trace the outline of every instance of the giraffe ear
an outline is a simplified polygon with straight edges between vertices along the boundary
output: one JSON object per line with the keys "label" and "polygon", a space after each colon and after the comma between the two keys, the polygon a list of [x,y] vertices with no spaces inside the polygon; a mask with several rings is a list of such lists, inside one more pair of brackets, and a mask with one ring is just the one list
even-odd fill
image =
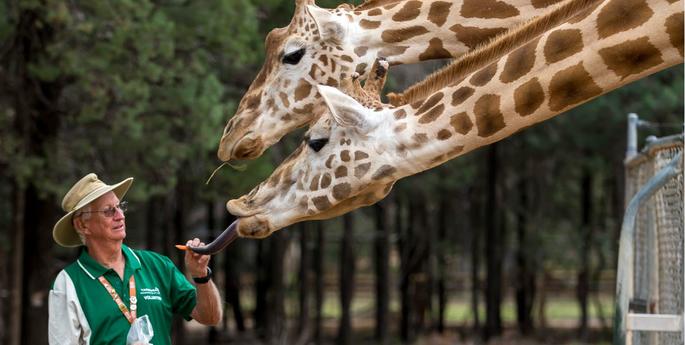
{"label": "giraffe ear", "polygon": [[340,125],[344,127],[350,127],[361,133],[367,133],[378,125],[380,116],[370,116],[373,110],[366,108],[351,97],[345,94],[336,88],[323,85],[317,85],[317,87],[331,113],[334,120]]}
{"label": "giraffe ear", "polygon": [[342,19],[346,17],[336,15],[329,10],[313,5],[307,5],[307,11],[316,24],[319,34],[323,40],[339,43],[343,41],[347,33],[347,22]]}

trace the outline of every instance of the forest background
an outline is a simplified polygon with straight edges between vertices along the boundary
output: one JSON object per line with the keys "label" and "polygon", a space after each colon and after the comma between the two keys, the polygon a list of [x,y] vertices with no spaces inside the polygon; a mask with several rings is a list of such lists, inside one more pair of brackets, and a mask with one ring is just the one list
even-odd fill
{"label": "forest background", "polygon": [[[501,142],[460,157],[440,167],[399,182],[387,200],[336,219],[294,225],[263,240],[242,239],[211,260],[226,307],[224,325],[208,328],[181,322],[174,329],[174,344],[197,342],[291,344],[321,343],[354,344],[490,342],[590,343],[610,341],[618,235],[623,212],[623,162],[626,145],[626,113],[635,112],[653,125],[641,131],[640,143],[647,134],[661,136],[681,131],[683,118],[683,65],[679,65],[598,99]],[[263,62],[266,32],[288,24],[294,7],[293,0],[117,1],[1,0],[0,5],[0,344],[45,344],[47,337],[47,293],[57,272],[78,256],[78,250],[58,247],[51,238],[51,228],[61,215],[61,197],[76,180],[92,171],[110,184],[132,175],[136,180],[126,199],[132,204],[127,215],[128,245],[167,254],[181,267],[182,256],[172,245],[196,236],[208,241],[233,220],[224,207],[226,201],[246,193],[259,182],[301,141],[302,131],[290,135],[242,172],[224,167],[209,184],[204,183],[219,163],[215,153],[223,127]],[[441,62],[391,68],[388,90],[401,90],[439,66]],[[319,1],[318,6],[335,7],[338,1]]]}

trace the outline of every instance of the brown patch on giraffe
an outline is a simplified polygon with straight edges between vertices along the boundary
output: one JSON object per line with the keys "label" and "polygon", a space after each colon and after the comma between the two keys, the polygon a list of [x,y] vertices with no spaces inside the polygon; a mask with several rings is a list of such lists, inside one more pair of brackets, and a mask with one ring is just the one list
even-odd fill
{"label": "brown patch on giraffe", "polygon": [[450,131],[447,129],[441,129],[437,134],[437,139],[440,140],[444,140],[449,139],[452,135],[451,131]]}
{"label": "brown patch on giraffe", "polygon": [[394,127],[393,131],[396,133],[399,133],[403,131],[407,128],[407,123],[403,122]]}
{"label": "brown patch on giraffe", "polygon": [[667,34],[668,32],[670,43],[677,49],[682,57],[684,54],[684,35],[683,37],[684,26],[683,21],[684,17],[684,13],[680,12],[672,15],[667,18],[665,23],[666,29]]}
{"label": "brown patch on giraffe", "polygon": [[487,84],[491,80],[495,74],[497,70],[497,63],[493,63],[475,73],[469,80],[472,85],[477,86],[483,86]]}
{"label": "brown patch on giraffe", "polygon": [[329,77],[326,82],[326,85],[336,87],[339,85],[338,80],[335,79],[331,77]]}
{"label": "brown patch on giraffe", "polygon": [[337,179],[338,178],[347,176],[347,167],[343,166],[340,166],[335,170],[334,175]]}
{"label": "brown patch on giraffe", "polygon": [[361,63],[357,65],[355,69],[355,72],[360,73],[358,74],[363,75],[365,72],[368,65],[366,64],[368,63]]}
{"label": "brown patch on giraffe", "polygon": [[365,29],[375,29],[379,27],[380,27],[381,23],[380,21],[372,21],[364,19],[363,18],[360,22],[360,26]]}
{"label": "brown patch on giraffe", "polygon": [[548,37],[545,43],[544,52],[545,57],[548,63],[552,63],[557,62],[576,54],[580,52],[583,47],[583,43],[581,31],[578,29],[567,29],[563,30],[557,30],[552,32]]}
{"label": "brown patch on giraffe", "polygon": [[500,80],[505,83],[510,83],[520,78],[531,70],[535,63],[535,51],[539,41],[539,37],[517,49],[515,51],[508,55],[506,63],[500,76]]}
{"label": "brown patch on giraffe", "polygon": [[394,116],[396,120],[404,119],[405,118],[407,114],[405,110],[404,109],[400,109],[394,112]]}
{"label": "brown patch on giraffe", "polygon": [[418,122],[421,124],[424,124],[429,123],[434,121],[443,113],[445,108],[444,104],[439,104],[427,112],[422,116],[421,117]]}
{"label": "brown patch on giraffe", "polygon": [[328,59],[327,55],[321,55],[320,54],[319,59],[323,64],[325,66],[329,65],[328,64]]}
{"label": "brown patch on giraffe", "polygon": [[400,55],[404,53],[409,47],[410,46],[392,46],[390,47],[386,47],[382,49],[381,50],[378,55],[379,56],[386,57],[386,58],[391,56]]}
{"label": "brown patch on giraffe", "polygon": [[514,92],[515,109],[518,114],[522,116],[526,116],[535,112],[542,104],[544,100],[544,92],[538,78],[534,78],[518,87]]}
{"label": "brown patch on giraffe", "polygon": [[283,92],[279,92],[279,97],[281,100],[283,104],[287,109],[288,107],[289,109],[290,105],[287,94],[286,94]]}
{"label": "brown patch on giraffe", "polygon": [[412,26],[408,27],[394,30],[384,30],[381,35],[382,40],[387,43],[396,43],[404,41],[412,38],[418,36],[422,35],[428,32],[426,28],[422,26]]}
{"label": "brown patch on giraffe", "polygon": [[361,178],[368,172],[371,165],[371,163],[363,163],[365,164],[361,164],[355,167],[355,171],[354,173],[355,177],[359,179]]}
{"label": "brown patch on giraffe", "polygon": [[[444,96],[443,92],[438,92],[432,96],[421,105],[416,112],[415,116],[418,116],[429,109],[436,105],[437,103],[441,101]],[[412,107],[414,107],[414,104],[412,104]]]}
{"label": "brown patch on giraffe", "polygon": [[449,13],[452,3],[443,1],[436,1],[431,4],[428,15],[428,20],[435,24],[439,27],[445,23]]}
{"label": "brown patch on giraffe", "polygon": [[320,211],[322,211],[328,209],[332,206],[327,196],[318,196],[320,197],[316,197],[312,198],[312,202],[316,208]]}
{"label": "brown patch on giraffe", "polygon": [[313,110],[313,104],[308,104],[301,108],[294,108],[293,111],[298,114],[311,114]]}
{"label": "brown patch on giraffe", "polygon": [[340,154],[341,159],[343,162],[347,162],[350,161],[350,154],[349,150],[343,150]]}
{"label": "brown patch on giraffe", "polygon": [[607,5],[602,8],[597,17],[597,30],[600,38],[604,38],[639,26],[646,22],[654,13],[647,4],[646,0],[612,0]]}
{"label": "brown patch on giraffe", "polygon": [[459,41],[463,42],[466,46],[472,49],[476,47],[480,44],[489,41],[493,37],[507,30],[504,28],[485,28],[471,27],[463,26],[459,24],[456,24],[449,28],[451,31],[455,32],[457,37]]}
{"label": "brown patch on giraffe", "polygon": [[396,168],[393,167],[389,165],[383,165],[372,175],[372,179],[375,180],[379,180],[384,178],[389,177],[396,172]]}
{"label": "brown patch on giraffe", "polygon": [[369,11],[367,13],[368,16],[377,16],[382,14],[382,11],[380,9],[376,8]]}
{"label": "brown patch on giraffe", "polygon": [[412,136],[412,140],[414,140],[419,146],[428,142],[428,135],[425,133],[417,133]]}
{"label": "brown patch on giraffe", "polygon": [[338,184],[333,187],[332,192],[333,197],[337,200],[342,200],[346,198],[350,195],[351,191],[351,187],[349,183],[340,183],[342,184]]}
{"label": "brown patch on giraffe", "polygon": [[422,2],[413,0],[411,1],[406,1],[401,9],[396,13],[392,16],[392,20],[399,22],[412,20],[418,17],[420,13],[421,3]]}
{"label": "brown patch on giraffe", "polygon": [[322,177],[321,176],[320,187],[323,189],[327,188],[330,184],[332,180],[331,175],[328,173],[324,173]]}
{"label": "brown patch on giraffe", "polygon": [[503,115],[500,110],[500,95],[487,94],[480,97],[476,102],[474,108],[474,113],[476,121],[476,126],[478,130],[478,136],[483,137],[488,137],[496,133],[505,127]]}
{"label": "brown patch on giraffe", "polygon": [[348,55],[343,55],[339,58],[341,58],[341,60],[348,62],[353,62],[353,58]]}
{"label": "brown patch on giraffe", "polygon": [[452,57],[449,51],[443,48],[443,44],[441,40],[437,38],[433,38],[429,41],[429,45],[426,50],[419,55],[419,60],[422,61],[443,58],[448,58]]}
{"label": "brown patch on giraffe", "polygon": [[382,7],[385,8],[383,9],[389,10],[395,7],[400,3],[396,2]]}
{"label": "brown patch on giraffe", "polygon": [[462,87],[461,87],[455,91],[452,95],[452,99],[451,104],[452,106],[456,106],[462,103],[472,95],[474,94],[475,90],[474,88],[466,86]]}
{"label": "brown patch on giraffe", "polygon": [[519,15],[519,10],[515,7],[502,1],[492,0],[464,0],[461,10],[462,16],[466,18],[507,18]]}
{"label": "brown patch on giraffe", "polygon": [[362,57],[363,56],[367,53],[368,49],[368,47],[366,46],[359,46],[361,47],[356,47],[354,48],[354,52],[358,57]]}
{"label": "brown patch on giraffe", "polygon": [[319,189],[319,186],[320,174],[316,174],[312,179],[310,183],[310,188],[309,186],[310,191],[315,191]]}
{"label": "brown patch on giraffe", "polygon": [[369,157],[370,156],[366,153],[362,151],[355,151],[354,160],[361,160]]}
{"label": "brown patch on giraffe", "polygon": [[648,36],[637,39],[624,42],[611,47],[604,48],[599,50],[599,54],[602,58],[607,67],[623,79],[634,74],[639,74],[664,62],[663,61],[660,51],[653,45],[649,41]]}
{"label": "brown patch on giraffe", "polygon": [[582,62],[558,72],[552,77],[549,87],[549,106],[552,111],[559,111],[571,105],[577,104],[599,95],[602,93],[602,89],[593,81],[591,76],[583,66]]}
{"label": "brown patch on giraffe", "polygon": [[335,154],[331,154],[327,159],[325,163],[325,166],[329,169],[333,168],[332,167],[332,163],[333,159],[337,156]]}
{"label": "brown patch on giraffe", "polygon": [[450,119],[450,124],[454,129],[458,133],[464,135],[468,133],[473,127],[473,123],[466,112],[462,112],[452,116]]}
{"label": "brown patch on giraffe", "polygon": [[538,9],[547,7],[551,5],[555,4],[563,0],[532,0],[531,2],[534,8]]}
{"label": "brown patch on giraffe", "polygon": [[316,80],[318,78],[316,73],[318,68],[319,68],[318,65],[314,64],[313,63],[310,69],[309,74],[309,75],[312,79]]}

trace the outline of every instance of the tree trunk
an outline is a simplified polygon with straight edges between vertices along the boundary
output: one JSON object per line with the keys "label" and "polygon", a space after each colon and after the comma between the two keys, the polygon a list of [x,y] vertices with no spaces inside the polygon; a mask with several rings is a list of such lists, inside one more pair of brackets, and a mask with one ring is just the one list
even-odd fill
{"label": "tree trunk", "polygon": [[529,335],[533,329],[532,311],[535,292],[535,270],[532,266],[533,261],[529,256],[532,250],[528,244],[527,234],[528,220],[528,191],[527,176],[524,172],[520,177],[518,188],[519,202],[517,216],[517,238],[518,246],[516,256],[518,276],[516,280],[516,298],[517,322],[520,333],[524,335]]}
{"label": "tree trunk", "polygon": [[300,261],[298,285],[299,309],[297,328],[298,328],[299,339],[298,343],[305,341],[310,337],[310,325],[309,306],[310,276],[309,272],[311,264],[309,245],[309,227],[304,223],[300,223],[298,227],[300,234]]}
{"label": "tree trunk", "polygon": [[10,312],[8,336],[8,345],[20,345],[22,339],[21,335],[22,328],[23,310],[22,306],[24,286],[23,282],[24,268],[24,263],[23,259],[24,253],[24,231],[25,227],[24,222],[26,192],[18,183],[14,183],[13,196],[13,200],[15,208],[13,215],[13,237],[12,270],[12,274],[10,296]]}
{"label": "tree trunk", "polygon": [[[175,203],[173,217],[173,238],[171,243],[186,243],[187,240],[184,233],[186,221],[185,210],[185,203],[184,196],[187,195],[186,190],[185,179],[180,177],[175,188]],[[179,317],[174,317],[172,328],[172,343],[184,344],[186,339],[185,324],[184,320]],[[184,257],[184,253],[180,251],[175,251],[171,258],[177,266],[183,271],[185,270]]]}
{"label": "tree trunk", "polygon": [[480,268],[480,255],[481,251],[480,236],[480,227],[482,216],[481,198],[477,197],[480,193],[475,189],[471,189],[469,192],[471,200],[475,200],[475,202],[471,203],[469,209],[469,213],[472,220],[469,232],[471,236],[470,242],[471,246],[471,307],[474,320],[473,325],[473,333],[478,335],[481,331],[481,325],[479,308],[480,284],[480,278],[479,274]]}
{"label": "tree trunk", "polygon": [[375,339],[377,344],[387,344],[388,340],[388,327],[389,291],[389,243],[392,200],[386,198],[386,200],[376,204],[375,210],[376,220],[375,252],[376,290],[376,310],[375,319],[376,323],[375,334]]}
{"label": "tree trunk", "polygon": [[500,166],[497,155],[498,148],[499,144],[495,143],[488,147],[487,156],[487,183],[486,187],[487,193],[485,222],[486,232],[486,237],[485,242],[487,274],[486,297],[486,322],[484,336],[484,340],[488,340],[491,337],[501,335],[501,315],[500,311],[501,303],[501,270],[502,262],[501,258],[502,242],[500,227],[497,220],[499,216],[500,205],[497,199],[498,173]]}
{"label": "tree trunk", "polygon": [[270,246],[269,271],[270,275],[269,282],[269,289],[267,295],[267,338],[270,344],[279,344],[284,342],[287,338],[287,326],[285,312],[284,261],[285,252],[289,242],[288,232],[286,228],[285,231],[279,231],[270,236]]}
{"label": "tree trunk", "polygon": [[354,247],[354,217],[352,213],[348,213],[343,216],[343,234],[341,246],[340,277],[340,289],[341,317],[339,326],[337,343],[340,345],[349,345],[351,341],[352,330],[351,317],[351,306],[354,293],[355,254],[353,249]]}
{"label": "tree trunk", "polygon": [[[400,282],[399,286],[400,298],[400,323],[399,327],[400,333],[400,337],[403,343],[409,342],[410,332],[410,320],[411,310],[409,285],[410,279],[409,263],[410,257],[409,249],[411,241],[409,227],[402,220],[402,208],[403,204],[398,197],[397,201],[396,226],[398,234],[398,250],[400,258]],[[407,224],[412,224],[411,213],[407,217]]]}
{"label": "tree trunk", "polygon": [[322,317],[324,297],[324,257],[323,253],[325,249],[325,242],[324,231],[322,222],[317,222],[315,223],[316,244],[313,255],[313,267],[315,278],[315,311],[314,334],[314,341],[317,345],[322,343]]}
{"label": "tree trunk", "polygon": [[437,250],[437,282],[438,314],[436,327],[439,333],[443,333],[445,329],[445,312],[447,303],[446,280],[446,270],[447,262],[446,243],[447,239],[446,233],[447,225],[446,220],[449,207],[447,197],[443,196],[440,200],[438,215],[437,238],[437,242],[436,246]]}
{"label": "tree trunk", "polygon": [[579,330],[578,330],[581,341],[587,339],[588,333],[588,307],[590,262],[590,250],[592,239],[591,212],[593,207],[592,202],[592,178],[591,173],[588,168],[584,168],[581,179],[581,228],[580,267],[577,280],[577,296],[580,309]]}
{"label": "tree trunk", "polygon": [[269,245],[273,238],[267,238],[256,242],[257,248],[256,255],[255,300],[254,320],[255,324],[254,327],[257,334],[262,340],[266,337],[267,319],[267,295],[270,285],[269,280],[271,276],[267,264],[269,261]]}

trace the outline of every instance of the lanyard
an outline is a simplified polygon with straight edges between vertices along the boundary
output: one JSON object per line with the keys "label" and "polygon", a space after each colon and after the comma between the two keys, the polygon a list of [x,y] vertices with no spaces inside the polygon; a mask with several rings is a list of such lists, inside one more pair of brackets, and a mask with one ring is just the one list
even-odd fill
{"label": "lanyard", "polygon": [[135,321],[136,317],[137,305],[136,291],[135,280],[134,275],[132,274],[129,281],[130,308],[130,313],[128,308],[124,304],[119,296],[115,290],[107,280],[102,276],[98,277],[99,280],[111,296],[112,298],[131,325]]}

